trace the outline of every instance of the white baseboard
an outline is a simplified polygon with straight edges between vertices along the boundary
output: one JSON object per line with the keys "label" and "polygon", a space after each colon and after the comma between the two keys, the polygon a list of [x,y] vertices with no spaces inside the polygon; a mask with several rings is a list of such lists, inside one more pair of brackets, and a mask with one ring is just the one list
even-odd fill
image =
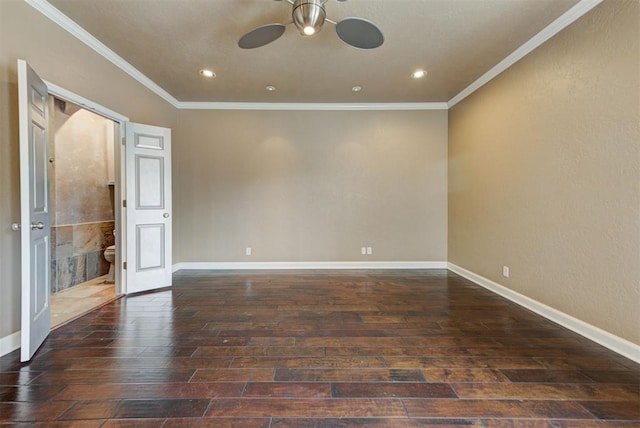
{"label": "white baseboard", "polygon": [[180,270],[247,270],[270,269],[447,269],[447,262],[441,261],[434,262],[420,261],[406,261],[404,262],[188,262],[178,263],[173,265],[173,272]]}
{"label": "white baseboard", "polygon": [[20,331],[19,331],[2,338],[0,338],[0,357],[1,357],[19,348],[21,343],[21,335]]}
{"label": "white baseboard", "polygon": [[452,263],[448,263],[448,269],[453,272],[497,294],[546,318],[595,342],[619,354],[636,362],[640,363],[640,346],[578,319],[519,293]]}

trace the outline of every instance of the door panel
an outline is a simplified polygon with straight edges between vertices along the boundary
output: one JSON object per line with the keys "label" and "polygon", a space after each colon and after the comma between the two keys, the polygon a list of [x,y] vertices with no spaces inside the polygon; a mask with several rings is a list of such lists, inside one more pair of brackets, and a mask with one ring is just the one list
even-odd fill
{"label": "door panel", "polygon": [[137,185],[136,188],[136,209],[164,209],[164,173],[163,169],[164,159],[161,157],[156,157],[137,155],[136,160]]}
{"label": "door panel", "polygon": [[170,286],[172,281],[171,246],[172,242],[171,197],[171,129],[133,123],[128,123],[126,129],[127,221],[127,267],[126,271],[128,293],[143,291]]}
{"label": "door panel", "polygon": [[33,121],[30,125],[30,138],[31,142],[30,146],[30,155],[32,160],[31,171],[32,201],[33,214],[43,215],[48,214],[48,185],[47,175],[48,171],[47,164],[47,140],[46,129],[42,128],[40,124]]}
{"label": "door panel", "polygon": [[137,260],[137,269],[140,271],[150,269],[164,268],[164,249],[165,229],[164,224],[142,224],[137,226],[137,241],[136,245],[139,250]]}
{"label": "door panel", "polygon": [[49,308],[49,280],[50,270],[48,269],[50,257],[50,241],[47,235],[33,241],[33,251],[32,260],[34,263],[34,282],[36,285],[32,298],[33,308],[33,320],[36,321],[40,318],[47,316],[47,311]]}
{"label": "door panel", "polygon": [[50,332],[50,289],[50,226],[47,142],[48,136],[47,87],[25,61],[18,60],[20,152],[21,220],[22,300],[21,311],[21,361],[29,361]]}

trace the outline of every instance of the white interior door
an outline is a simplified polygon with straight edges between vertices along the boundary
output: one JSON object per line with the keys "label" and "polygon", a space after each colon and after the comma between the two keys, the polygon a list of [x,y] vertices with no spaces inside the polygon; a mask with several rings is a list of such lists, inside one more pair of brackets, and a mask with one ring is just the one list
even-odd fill
{"label": "white interior door", "polygon": [[49,334],[51,326],[50,309],[50,224],[47,141],[48,137],[47,86],[29,66],[24,60],[18,60],[20,156],[21,222],[22,303],[21,308],[21,361],[29,361]]}
{"label": "white interior door", "polygon": [[133,123],[126,123],[126,216],[127,220],[126,241],[127,248],[126,263],[127,293],[137,292],[170,286],[172,282],[172,236],[171,159],[171,129]]}

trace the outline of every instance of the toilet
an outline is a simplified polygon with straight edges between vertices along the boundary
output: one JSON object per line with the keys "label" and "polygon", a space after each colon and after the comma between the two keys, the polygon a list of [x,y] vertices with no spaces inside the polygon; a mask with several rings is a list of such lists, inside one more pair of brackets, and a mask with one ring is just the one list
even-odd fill
{"label": "toilet", "polygon": [[[115,245],[107,247],[104,252],[104,257],[106,261],[110,263],[108,274],[105,283],[115,283],[115,271],[114,267],[115,259]],[[115,230],[114,235],[115,237]]]}
{"label": "toilet", "polygon": [[[107,277],[104,283],[111,284],[115,283],[115,270],[114,266],[115,260],[115,244],[106,248],[103,255],[106,261],[110,264]],[[113,215],[115,219],[115,203],[114,199],[115,195],[115,182],[111,181],[108,184],[109,192],[109,196]],[[116,230],[112,230],[112,235],[115,239],[116,234]]]}

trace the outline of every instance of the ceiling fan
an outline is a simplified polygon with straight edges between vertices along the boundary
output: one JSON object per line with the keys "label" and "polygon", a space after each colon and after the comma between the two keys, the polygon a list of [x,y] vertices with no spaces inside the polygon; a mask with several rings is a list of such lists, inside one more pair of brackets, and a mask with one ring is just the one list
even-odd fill
{"label": "ceiling fan", "polygon": [[[263,25],[252,30],[243,35],[238,42],[238,46],[243,49],[252,49],[264,46],[276,40],[284,34],[286,25],[293,23],[303,36],[310,36],[319,32],[325,21],[335,25],[337,35],[342,41],[351,46],[362,49],[373,49],[382,45],[385,37],[375,24],[362,18],[350,17],[337,22],[326,17],[325,5],[329,0],[287,0],[292,6],[291,20],[284,24],[278,23]],[[341,2],[346,0],[336,0]]]}

